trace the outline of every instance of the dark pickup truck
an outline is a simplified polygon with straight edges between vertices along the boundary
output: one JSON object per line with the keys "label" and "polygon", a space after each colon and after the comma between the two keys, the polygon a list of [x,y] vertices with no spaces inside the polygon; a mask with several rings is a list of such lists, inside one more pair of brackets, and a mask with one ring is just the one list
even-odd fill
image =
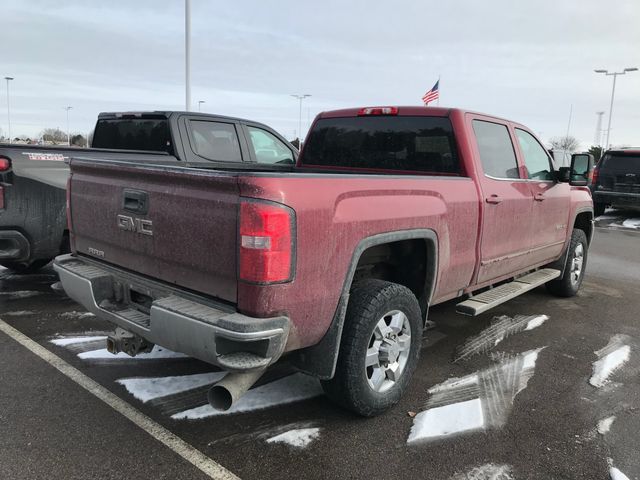
{"label": "dark pickup truck", "polygon": [[192,356],[231,372],[208,392],[210,404],[226,410],[257,380],[267,367],[285,355],[293,367],[320,378],[328,397],[363,416],[379,414],[399,400],[417,365],[423,331],[430,306],[462,296],[458,311],[473,316],[542,284],[559,296],[576,295],[584,276],[588,248],[593,232],[593,205],[585,176],[591,167],[589,156],[574,156],[571,167],[557,168],[539,140],[523,125],[491,116],[455,109],[424,107],[376,107],[325,112],[316,117],[295,168],[285,172],[256,167],[226,170],[213,166],[186,168],[179,162],[145,163],[114,159],[72,159],[69,199],[72,254],[58,257],[54,265],[69,296],[118,328],[107,340],[107,349],[134,355],[157,344]]}
{"label": "dark pickup truck", "polygon": [[57,255],[69,251],[65,192],[69,171],[67,163],[71,157],[105,159],[114,158],[122,161],[151,162],[176,162],[195,167],[216,165],[221,168],[229,167],[242,168],[258,161],[275,164],[285,170],[293,165],[297,156],[296,150],[269,127],[246,120],[211,115],[182,112],[148,112],[144,113],[103,113],[99,115],[94,132],[92,149],[0,144],[0,265],[21,273],[35,272]]}
{"label": "dark pickup truck", "polygon": [[594,199],[595,216],[603,215],[606,207],[640,209],[640,148],[627,148],[606,151],[592,173],[591,188]]}

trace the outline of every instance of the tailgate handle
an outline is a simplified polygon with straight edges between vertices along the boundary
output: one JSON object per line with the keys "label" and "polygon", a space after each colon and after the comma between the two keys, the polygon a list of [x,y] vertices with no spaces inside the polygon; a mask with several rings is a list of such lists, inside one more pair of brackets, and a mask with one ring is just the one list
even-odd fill
{"label": "tailgate handle", "polygon": [[145,214],[148,212],[148,193],[140,190],[125,189],[123,193],[123,209],[128,212],[134,213]]}

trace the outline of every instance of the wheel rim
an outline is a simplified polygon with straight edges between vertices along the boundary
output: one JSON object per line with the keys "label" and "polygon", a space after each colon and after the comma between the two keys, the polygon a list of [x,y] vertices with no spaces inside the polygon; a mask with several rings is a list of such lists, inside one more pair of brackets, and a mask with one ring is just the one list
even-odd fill
{"label": "wheel rim", "polygon": [[365,371],[370,388],[377,392],[384,392],[393,387],[402,375],[408,361],[411,347],[411,329],[409,320],[405,314],[398,310],[393,310],[382,316],[376,324],[369,341],[365,364]]}
{"label": "wheel rim", "polygon": [[575,247],[571,265],[570,276],[571,281],[572,285],[576,285],[579,281],[583,270],[584,256],[584,246],[580,243]]}

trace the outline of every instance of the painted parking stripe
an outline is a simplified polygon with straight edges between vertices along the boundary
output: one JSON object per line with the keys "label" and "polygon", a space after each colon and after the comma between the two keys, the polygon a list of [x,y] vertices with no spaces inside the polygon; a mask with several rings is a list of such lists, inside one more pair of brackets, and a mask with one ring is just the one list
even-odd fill
{"label": "painted parking stripe", "polygon": [[51,352],[6,323],[0,319],[0,330],[46,362],[132,422],[147,433],[203,472],[211,478],[223,480],[238,479],[238,477],[203,453],[142,413],[120,398]]}

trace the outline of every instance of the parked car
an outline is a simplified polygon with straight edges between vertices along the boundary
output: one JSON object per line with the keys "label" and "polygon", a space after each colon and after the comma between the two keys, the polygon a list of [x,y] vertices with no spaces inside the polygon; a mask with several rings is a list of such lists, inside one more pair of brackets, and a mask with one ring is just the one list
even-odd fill
{"label": "parked car", "polygon": [[[92,148],[47,147],[28,145],[0,145],[0,264],[16,272],[25,273],[35,272],[59,254],[69,251],[65,191],[69,170],[67,162],[73,157],[127,160],[157,163],[172,161],[191,166],[215,163],[218,167],[246,165],[256,161],[256,155],[283,166],[293,165],[297,156],[295,149],[268,127],[246,120],[195,113],[179,112],[147,112],[143,113],[100,113],[94,132]],[[261,150],[256,154],[248,146],[250,142],[261,142]],[[285,146],[279,152],[272,148],[273,138]]]}
{"label": "parked car", "polygon": [[[57,257],[54,265],[69,296],[118,328],[106,341],[109,351],[135,354],[158,345],[187,354],[232,372],[209,390],[209,401],[215,408],[228,409],[270,366],[284,355],[295,368],[320,378],[328,397],[363,416],[378,415],[399,401],[417,365],[424,327],[430,306],[462,296],[458,311],[473,316],[544,283],[553,295],[575,296],[584,276],[589,244],[593,234],[593,207],[586,179],[589,157],[574,157],[574,169],[555,169],[546,149],[527,127],[495,117],[456,109],[425,107],[376,107],[328,111],[316,117],[294,170],[277,171],[269,154],[246,168],[223,170],[213,164],[187,168],[175,160],[156,165],[129,160],[72,159],[69,199],[72,254]],[[238,130],[236,141],[250,148]],[[283,141],[273,151],[285,151]]]}
{"label": "parked car", "polygon": [[595,216],[603,215],[607,206],[618,208],[640,208],[640,148],[609,150],[605,152],[593,171],[591,185],[593,196]]}

